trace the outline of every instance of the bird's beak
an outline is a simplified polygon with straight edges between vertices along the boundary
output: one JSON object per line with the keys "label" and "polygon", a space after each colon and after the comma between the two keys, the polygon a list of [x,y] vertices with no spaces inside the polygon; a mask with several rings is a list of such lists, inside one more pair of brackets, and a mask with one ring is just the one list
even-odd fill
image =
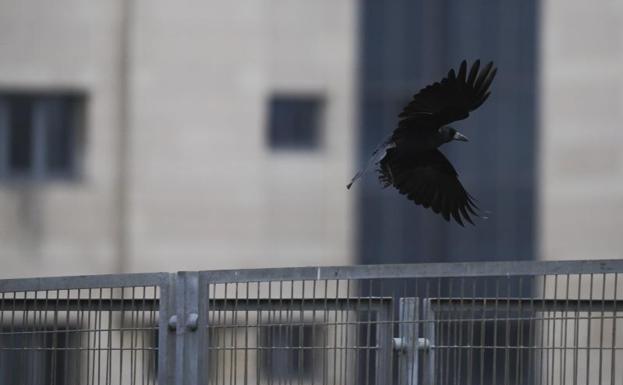
{"label": "bird's beak", "polygon": [[465,142],[469,141],[467,137],[462,134],[458,132],[456,132],[453,137],[454,140],[461,141],[465,141]]}

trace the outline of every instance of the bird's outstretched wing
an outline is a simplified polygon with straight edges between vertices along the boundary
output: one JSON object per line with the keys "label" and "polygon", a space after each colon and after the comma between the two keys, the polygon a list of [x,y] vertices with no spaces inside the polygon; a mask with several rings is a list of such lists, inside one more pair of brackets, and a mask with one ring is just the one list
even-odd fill
{"label": "bird's outstretched wing", "polygon": [[446,78],[424,88],[417,93],[399,115],[400,119],[395,135],[400,135],[400,132],[406,129],[436,129],[451,122],[467,118],[470,112],[479,107],[490,95],[489,88],[497,71],[492,62],[488,63],[480,72],[480,60],[475,61],[468,73],[467,68],[467,63],[465,59],[461,64],[457,74],[454,69],[450,70]]}
{"label": "bird's outstretched wing", "polygon": [[380,181],[386,186],[392,185],[402,194],[417,204],[426,208],[430,208],[436,213],[441,214],[448,222],[451,217],[462,226],[464,221],[474,224],[469,215],[479,216],[477,207],[458,179],[457,173],[452,165],[440,151],[436,150],[406,154],[394,148],[387,151],[386,156],[380,161]]}

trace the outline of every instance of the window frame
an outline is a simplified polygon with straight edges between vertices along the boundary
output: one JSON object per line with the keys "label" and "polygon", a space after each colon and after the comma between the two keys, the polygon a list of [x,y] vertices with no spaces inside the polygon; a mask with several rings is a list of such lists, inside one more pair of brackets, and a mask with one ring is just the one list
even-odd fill
{"label": "window frame", "polygon": [[[310,153],[319,152],[323,150],[325,146],[325,135],[327,98],[325,94],[320,92],[299,93],[295,92],[274,92],[269,97],[267,101],[267,108],[265,134],[266,147],[273,152],[295,152]],[[276,103],[287,103],[298,104],[309,103],[315,121],[310,129],[311,135],[311,139],[308,143],[292,141],[291,137],[285,141],[280,142],[283,138],[277,140],[275,126],[277,126],[275,110]],[[300,105],[295,107],[301,108]]]}
{"label": "window frame", "polygon": [[[41,91],[33,90],[0,90],[0,183],[9,184],[13,183],[17,184],[47,182],[71,182],[80,180],[82,176],[82,162],[84,147],[85,118],[88,100],[86,93],[67,89]],[[16,172],[10,165],[11,147],[10,137],[12,129],[11,125],[10,108],[11,99],[16,97],[27,97],[32,105],[31,118],[31,128],[32,132],[30,160],[31,164],[28,170],[24,172]],[[69,130],[68,137],[70,149],[67,162],[67,167],[60,171],[56,170],[50,165],[48,156],[49,148],[47,135],[53,125],[50,121],[46,122],[46,114],[54,114],[53,110],[58,103],[67,103],[66,112],[68,114],[67,123],[72,126]]]}

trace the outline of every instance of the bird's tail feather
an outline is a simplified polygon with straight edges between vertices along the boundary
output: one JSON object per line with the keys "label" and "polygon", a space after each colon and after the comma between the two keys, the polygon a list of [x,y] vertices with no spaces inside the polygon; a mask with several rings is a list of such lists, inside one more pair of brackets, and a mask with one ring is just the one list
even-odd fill
{"label": "bird's tail feather", "polygon": [[376,148],[369,159],[365,167],[359,170],[347,185],[347,189],[350,189],[356,180],[357,180],[370,170],[371,167],[379,162],[383,159],[386,154],[387,150],[395,146],[390,137],[382,141]]}

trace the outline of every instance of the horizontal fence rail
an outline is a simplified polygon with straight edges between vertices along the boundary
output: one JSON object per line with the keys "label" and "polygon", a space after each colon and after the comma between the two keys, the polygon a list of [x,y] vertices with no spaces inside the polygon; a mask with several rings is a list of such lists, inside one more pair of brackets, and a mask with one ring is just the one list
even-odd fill
{"label": "horizontal fence rail", "polygon": [[0,384],[99,384],[320,385],[500,385],[623,385],[623,261],[507,262],[386,265],[227,270],[192,272],[37,278],[0,280]]}

